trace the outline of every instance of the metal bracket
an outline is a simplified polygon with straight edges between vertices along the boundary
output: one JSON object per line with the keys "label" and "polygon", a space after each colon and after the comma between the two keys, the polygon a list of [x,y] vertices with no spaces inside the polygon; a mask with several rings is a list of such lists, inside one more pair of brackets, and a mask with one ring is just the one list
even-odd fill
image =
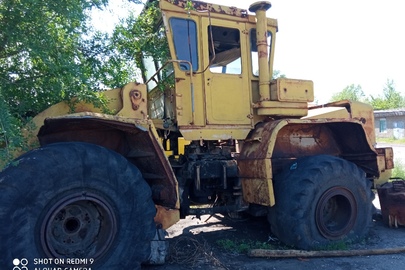
{"label": "metal bracket", "polygon": [[146,264],[155,265],[161,265],[165,263],[166,258],[168,254],[169,244],[165,239],[165,237],[167,234],[166,230],[161,229],[157,229],[156,232],[154,239],[151,242],[151,251],[150,256],[147,262],[145,262]]}

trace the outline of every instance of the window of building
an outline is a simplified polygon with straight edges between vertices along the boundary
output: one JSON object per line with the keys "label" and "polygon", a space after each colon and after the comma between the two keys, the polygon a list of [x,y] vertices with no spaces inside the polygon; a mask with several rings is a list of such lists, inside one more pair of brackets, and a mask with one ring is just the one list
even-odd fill
{"label": "window of building", "polygon": [[387,131],[387,125],[386,120],[385,118],[381,118],[379,121],[379,132],[382,133],[386,133]]}

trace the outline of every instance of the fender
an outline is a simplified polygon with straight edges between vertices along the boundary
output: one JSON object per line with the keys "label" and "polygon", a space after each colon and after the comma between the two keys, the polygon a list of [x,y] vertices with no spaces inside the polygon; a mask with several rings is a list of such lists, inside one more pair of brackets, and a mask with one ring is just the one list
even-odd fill
{"label": "fender", "polygon": [[368,177],[377,177],[381,174],[377,160],[377,152],[374,148],[372,143],[366,134],[361,120],[353,119],[285,119],[259,123],[244,142],[238,161],[238,165],[242,182],[244,198],[247,202],[268,206],[272,206],[276,203],[273,188],[272,178],[296,159],[302,157],[323,154],[337,156],[351,161],[365,171]]}

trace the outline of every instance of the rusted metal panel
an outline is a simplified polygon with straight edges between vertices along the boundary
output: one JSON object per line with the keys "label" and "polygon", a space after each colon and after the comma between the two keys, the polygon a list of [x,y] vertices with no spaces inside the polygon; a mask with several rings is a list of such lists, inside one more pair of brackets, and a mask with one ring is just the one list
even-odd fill
{"label": "rusted metal panel", "polygon": [[405,226],[405,181],[401,180],[402,181],[395,181],[389,182],[377,188],[379,198],[381,207],[381,210],[383,218],[383,222],[390,227]]}
{"label": "rusted metal panel", "polygon": [[361,123],[355,120],[329,119],[309,119],[305,120],[299,119],[289,119],[287,120],[279,120],[268,122],[258,124],[255,130],[251,132],[245,141],[239,159],[243,160],[248,159],[255,159],[293,157],[297,157],[308,156],[318,154],[343,155],[347,156],[364,155],[376,155],[371,145],[367,141]]}
{"label": "rusted metal panel", "polygon": [[[312,112],[310,117],[307,117],[307,119],[312,118],[314,119],[319,118],[324,118],[324,116],[318,114],[317,112],[324,107],[328,107],[345,108],[348,114],[349,119],[360,121],[366,134],[368,140],[370,145],[374,145],[376,141],[375,139],[374,124],[374,116],[373,109],[371,105],[355,101],[347,100],[339,101],[321,105],[314,106],[310,108]],[[341,118],[341,112],[335,113],[330,112],[328,116],[332,119]]]}
{"label": "rusted metal panel", "polygon": [[244,160],[240,165],[239,170],[242,181],[243,197],[246,202],[258,204],[266,206],[273,206],[275,203],[273,188],[271,169],[271,164],[270,159],[255,159],[253,160]]}
{"label": "rusted metal panel", "polygon": [[376,148],[376,150],[379,156],[382,156],[384,159],[384,167],[381,168],[389,169],[393,169],[394,167],[394,159],[393,148],[391,147],[385,147],[383,148]]}
{"label": "rusted metal panel", "polygon": [[177,190],[177,181],[162,147],[157,140],[157,134],[151,121],[147,120],[139,120],[99,114],[93,113],[78,113],[55,118],[46,119],[44,126],[41,128],[38,135],[41,145],[44,145],[57,142],[78,141],[97,144],[115,151],[126,157],[139,168],[148,184],[151,186],[154,203],[171,208],[179,208],[179,204]]}
{"label": "rusted metal panel", "polygon": [[[208,11],[212,13],[215,13],[228,15],[235,16],[243,18],[247,17],[248,13],[246,9],[242,9],[235,7],[231,7],[214,4],[198,1],[192,1],[192,6],[195,10],[200,11]],[[168,2],[172,4],[182,8],[185,9],[189,8],[188,4],[186,0],[165,0]]]}
{"label": "rusted metal panel", "polygon": [[297,158],[299,157],[326,154],[337,156],[342,152],[334,139],[331,129],[326,125],[312,125],[305,123],[301,124],[289,125],[281,129],[277,135],[277,143],[275,144],[272,156],[273,159],[293,157]]}
{"label": "rusted metal panel", "polygon": [[[301,157],[319,155],[323,154],[341,157],[354,163],[365,171],[368,177],[378,177],[380,173],[377,161],[377,153],[367,139],[361,121],[354,119],[285,119],[259,123],[255,130],[251,132],[243,144],[241,152],[238,158],[238,166],[244,189],[244,199],[249,202],[254,203],[263,204],[263,202],[269,203],[274,201],[274,194],[272,194],[272,181],[273,177],[294,160]],[[261,189],[264,183],[268,185],[266,188]]]}
{"label": "rusted metal panel", "polygon": [[264,179],[264,178],[268,177],[268,169],[272,167],[271,166],[270,159],[253,159],[249,160],[245,160],[242,162],[238,163],[239,175],[239,177],[246,178],[260,178]]}
{"label": "rusted metal panel", "polygon": [[121,109],[117,114],[117,116],[140,119],[146,119],[148,114],[147,105],[147,92],[146,85],[137,83],[131,83],[124,86],[121,91],[120,96],[122,99],[123,105]]}
{"label": "rusted metal panel", "polygon": [[243,197],[246,202],[267,206],[274,206],[275,202],[272,179],[246,179],[246,178],[242,180]]}
{"label": "rusted metal panel", "polygon": [[381,172],[379,177],[374,179],[374,186],[378,186],[383,184],[389,181],[389,180],[392,175],[392,170],[394,167],[394,160],[393,151],[392,147],[386,147],[382,148],[376,148],[378,155],[377,157],[378,167],[380,171]]}

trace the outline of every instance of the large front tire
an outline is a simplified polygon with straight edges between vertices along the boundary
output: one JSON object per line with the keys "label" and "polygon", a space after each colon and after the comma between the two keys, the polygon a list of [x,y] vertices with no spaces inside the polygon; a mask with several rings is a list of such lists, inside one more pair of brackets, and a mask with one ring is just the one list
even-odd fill
{"label": "large front tire", "polygon": [[361,239],[367,233],[372,221],[372,198],[371,183],[365,177],[365,173],[354,164],[343,159],[331,156],[321,155],[299,159],[283,172],[275,177],[274,188],[276,203],[274,207],[270,208],[268,216],[272,231],[281,241],[288,245],[303,249],[316,249],[325,247],[335,242]]}
{"label": "large front tire", "polygon": [[[15,161],[0,174],[0,264],[8,269],[12,269],[16,262],[24,258],[24,263],[28,262],[28,269],[56,266],[83,267],[91,267],[95,269],[133,269],[140,268],[140,263],[147,260],[150,253],[150,243],[155,233],[155,225],[153,219],[156,211],[151,196],[151,191],[138,169],[117,153],[96,145],[81,143],[57,143],[27,153]],[[52,262],[40,265],[33,260],[42,258],[58,258]]]}

